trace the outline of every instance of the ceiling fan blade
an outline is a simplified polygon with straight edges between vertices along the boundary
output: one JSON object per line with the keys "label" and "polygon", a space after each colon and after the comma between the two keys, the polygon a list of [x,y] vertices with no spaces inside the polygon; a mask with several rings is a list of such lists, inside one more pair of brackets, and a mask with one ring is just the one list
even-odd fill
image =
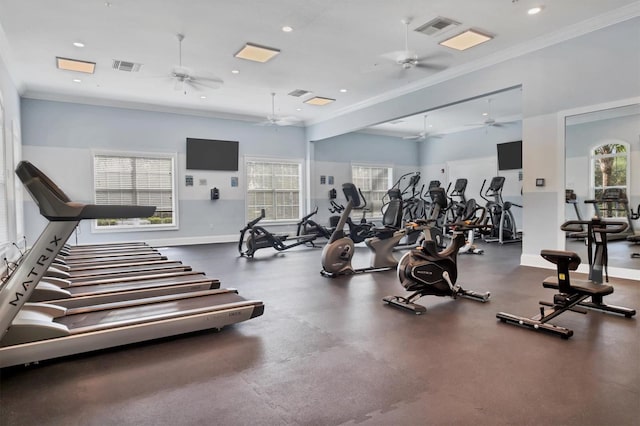
{"label": "ceiling fan blade", "polygon": [[447,68],[447,66],[440,64],[432,64],[418,61],[415,65],[416,68],[419,68],[432,70],[437,71],[441,71]]}
{"label": "ceiling fan blade", "polygon": [[212,89],[218,89],[222,86],[220,84],[216,84],[215,82],[210,84],[206,84],[202,82],[200,78],[192,78],[194,79],[187,80],[187,83],[197,89],[203,89],[201,90]]}
{"label": "ceiling fan blade", "polygon": [[203,81],[213,83],[220,85],[224,84],[224,80],[221,79],[216,77],[195,76],[194,76],[193,79],[201,82]]}
{"label": "ceiling fan blade", "polygon": [[397,62],[400,60],[411,57],[415,57],[415,54],[413,52],[405,51],[395,51],[391,52],[385,53],[379,56],[382,58],[387,59],[392,61]]}

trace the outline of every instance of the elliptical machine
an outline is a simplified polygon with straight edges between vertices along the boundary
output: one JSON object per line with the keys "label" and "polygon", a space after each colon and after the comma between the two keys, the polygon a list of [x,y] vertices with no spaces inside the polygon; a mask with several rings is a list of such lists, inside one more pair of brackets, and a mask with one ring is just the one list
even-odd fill
{"label": "elliptical machine", "polygon": [[448,296],[454,299],[460,296],[483,302],[489,301],[490,292],[482,293],[463,289],[460,285],[456,284],[458,272],[457,267],[457,256],[459,249],[465,245],[464,231],[485,228],[489,225],[470,221],[456,224],[451,242],[445,250],[438,252],[438,248],[435,242],[431,240],[424,240],[421,246],[407,253],[401,258],[397,269],[398,279],[405,289],[413,292],[409,297],[396,296],[387,296],[382,299],[387,304],[411,311],[418,315],[425,313],[427,308],[414,302],[423,296],[432,295],[443,297]]}
{"label": "elliptical machine", "polygon": [[[263,227],[256,224],[265,217],[265,209],[261,209],[261,215],[247,224],[244,228],[240,230],[240,236],[238,244],[238,250],[241,256],[252,258],[257,250],[271,247],[278,251],[282,251],[305,244],[309,244],[313,245],[313,241],[319,236],[315,234],[291,237],[286,234],[275,234],[267,230]],[[248,231],[249,234],[245,242],[245,235]],[[291,242],[290,244],[284,244],[285,240]],[[244,251],[242,248],[244,242],[246,248]]]}
{"label": "elliptical machine", "polygon": [[[504,201],[502,195],[502,191],[506,177],[501,176],[497,176],[492,178],[490,185],[484,193],[483,192],[486,183],[486,179],[484,180],[480,190],[480,196],[487,202],[486,206],[489,216],[490,221],[493,227],[490,234],[484,237],[484,242],[498,242],[501,244],[519,242],[523,241],[521,235],[517,230],[515,220],[511,209],[513,206],[521,208],[523,206],[513,203]],[[493,200],[488,199],[493,196]]]}
{"label": "elliptical machine", "polygon": [[373,228],[373,237],[366,239],[365,243],[371,251],[370,268],[353,269],[351,262],[354,254],[354,240],[345,234],[344,229],[353,208],[358,208],[361,204],[359,192],[355,185],[351,183],[344,183],[343,191],[348,203],[341,214],[340,219],[328,243],[324,246],[322,254],[322,266],[321,275],[331,277],[369,272],[383,271],[395,268],[398,262],[393,255],[393,248],[406,233],[405,229],[400,229],[402,216],[402,201],[399,197],[391,199],[387,205],[383,218],[383,226]]}
{"label": "elliptical machine", "polygon": [[324,238],[329,239],[333,231],[333,228],[329,228],[319,224],[311,219],[318,211],[318,207],[316,206],[315,210],[310,213],[302,218],[297,224],[296,238],[297,237],[315,235],[316,237],[320,237]]}

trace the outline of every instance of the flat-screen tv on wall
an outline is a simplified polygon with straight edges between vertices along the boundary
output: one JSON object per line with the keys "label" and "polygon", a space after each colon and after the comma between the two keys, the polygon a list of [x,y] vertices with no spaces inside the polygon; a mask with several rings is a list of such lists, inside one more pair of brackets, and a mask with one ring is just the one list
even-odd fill
{"label": "flat-screen tv on wall", "polygon": [[186,138],[186,168],[189,170],[208,170],[231,171],[238,171],[239,141],[212,140],[208,139]]}
{"label": "flat-screen tv on wall", "polygon": [[505,143],[497,144],[498,170],[507,170],[522,169],[522,141],[516,141]]}

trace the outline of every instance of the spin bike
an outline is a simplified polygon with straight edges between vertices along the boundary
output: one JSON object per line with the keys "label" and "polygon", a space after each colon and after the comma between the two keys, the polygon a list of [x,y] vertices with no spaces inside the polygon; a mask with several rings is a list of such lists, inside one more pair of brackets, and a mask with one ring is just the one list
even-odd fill
{"label": "spin bike", "polygon": [[398,296],[388,296],[383,298],[384,303],[411,311],[418,315],[426,312],[426,307],[414,302],[424,296],[431,295],[443,297],[447,296],[455,299],[459,296],[482,302],[488,301],[490,297],[490,292],[482,293],[464,289],[456,283],[458,274],[457,263],[457,256],[459,249],[465,245],[466,241],[464,233],[476,229],[483,229],[490,226],[482,223],[480,219],[453,224],[454,228],[451,242],[447,248],[439,252],[436,242],[432,240],[424,240],[421,246],[405,254],[398,264],[397,273],[399,281],[406,290],[413,292],[409,297]]}
{"label": "spin bike", "polygon": [[569,271],[575,271],[581,263],[581,259],[575,252],[556,250],[542,250],[540,254],[543,258],[556,265],[557,271],[556,276],[547,277],[543,282],[543,288],[557,289],[559,293],[555,294],[552,302],[540,301],[539,315],[529,318],[503,312],[499,312],[496,316],[500,321],[538,331],[543,331],[558,335],[566,340],[573,335],[573,330],[549,323],[550,320],[567,311],[571,311],[583,314],[588,313],[585,308],[623,315],[629,319],[637,313],[634,309],[604,304],[603,297],[612,294],[614,290],[613,286],[603,283],[603,279],[608,282],[607,263],[607,240],[609,235],[614,235],[622,232],[628,227],[625,222],[604,221],[595,217],[592,221],[580,221],[574,220],[566,222],[560,227],[564,232],[578,225],[586,226],[589,264],[589,273],[588,280],[571,279]]}
{"label": "spin bike", "polygon": [[[248,223],[240,232],[240,236],[238,244],[238,250],[241,256],[252,258],[257,250],[265,248],[273,248],[279,251],[284,251],[297,246],[305,244],[309,244],[313,245],[313,241],[319,236],[315,234],[292,237],[286,234],[275,234],[270,232],[263,227],[256,224],[265,217],[265,209],[262,209],[260,216]],[[245,235],[248,231],[248,236],[245,242]],[[244,243],[247,249],[242,249]],[[289,244],[285,244],[285,241],[292,242]]]}

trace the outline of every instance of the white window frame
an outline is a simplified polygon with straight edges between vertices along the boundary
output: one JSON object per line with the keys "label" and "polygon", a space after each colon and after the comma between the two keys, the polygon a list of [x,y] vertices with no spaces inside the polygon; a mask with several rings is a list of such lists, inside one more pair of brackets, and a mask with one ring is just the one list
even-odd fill
{"label": "white window frame", "polygon": [[[589,174],[590,178],[589,185],[590,196],[594,199],[597,188],[603,190],[607,188],[620,188],[624,190],[629,200],[631,193],[631,171],[630,167],[631,157],[631,145],[625,141],[619,140],[606,140],[598,143],[590,148],[589,155]],[[595,185],[596,164],[596,160],[602,158],[606,158],[609,157],[626,157],[626,185],[613,185],[605,187],[600,187]],[[618,144],[626,147],[625,153],[621,153],[602,155],[595,155],[593,154],[596,149],[602,145]],[[616,217],[616,220],[627,220],[626,214],[624,217]]]}
{"label": "white window frame", "polygon": [[287,164],[294,164],[298,166],[299,174],[298,181],[299,187],[298,202],[299,208],[298,213],[298,217],[294,218],[280,219],[262,219],[261,223],[282,224],[293,224],[298,222],[303,217],[304,213],[305,185],[305,163],[303,159],[291,159],[264,157],[245,157],[244,161],[245,189],[245,210],[244,208],[246,223],[256,218],[258,216],[249,217],[249,170],[248,163],[264,163]]}
{"label": "white window frame", "polygon": [[93,179],[93,191],[94,201],[97,200],[95,173],[95,156],[107,156],[131,158],[171,159],[172,187],[172,215],[173,223],[169,224],[146,224],[140,223],[140,219],[135,219],[129,224],[124,225],[98,226],[96,220],[92,220],[92,232],[95,233],[156,231],[175,230],[179,229],[178,215],[178,194],[177,175],[178,153],[160,153],[117,151],[110,151],[94,150],[91,156],[91,167]]}
{"label": "white window frame", "polygon": [[351,167],[350,171],[351,175],[351,180],[363,193],[367,202],[367,212],[370,218],[379,219],[383,216],[381,209],[382,206],[374,206],[371,196],[367,196],[365,191],[356,183],[356,178],[354,175],[354,167],[372,168],[387,169],[387,183],[385,193],[393,184],[393,180],[394,170],[393,165],[373,163],[351,163]]}

